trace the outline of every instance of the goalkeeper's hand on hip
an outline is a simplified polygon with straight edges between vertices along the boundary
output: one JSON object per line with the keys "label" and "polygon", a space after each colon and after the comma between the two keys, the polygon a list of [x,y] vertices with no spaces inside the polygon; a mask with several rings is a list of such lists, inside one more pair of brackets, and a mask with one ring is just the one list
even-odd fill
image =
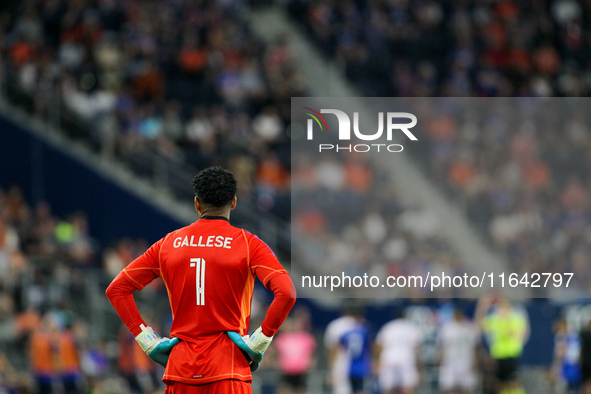
{"label": "goalkeeper's hand on hip", "polygon": [[181,340],[178,338],[163,338],[150,327],[143,324],[139,327],[143,330],[135,339],[147,355],[154,361],[165,367],[169,358],[170,353],[173,347],[177,345]]}
{"label": "goalkeeper's hand on hip", "polygon": [[241,336],[236,332],[232,332],[228,331],[227,334],[230,338],[248,357],[251,371],[255,371],[263,357],[273,338],[273,336],[269,337],[265,336],[262,332],[262,328],[260,327],[249,335]]}

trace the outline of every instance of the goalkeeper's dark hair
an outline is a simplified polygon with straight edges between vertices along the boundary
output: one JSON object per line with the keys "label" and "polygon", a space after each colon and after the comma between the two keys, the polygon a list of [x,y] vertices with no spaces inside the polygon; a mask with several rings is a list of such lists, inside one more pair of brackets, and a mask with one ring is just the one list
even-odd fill
{"label": "goalkeeper's dark hair", "polygon": [[201,203],[219,208],[229,206],[232,202],[237,190],[237,183],[235,177],[231,172],[219,167],[209,167],[199,172],[194,178],[191,183],[193,187],[195,194]]}

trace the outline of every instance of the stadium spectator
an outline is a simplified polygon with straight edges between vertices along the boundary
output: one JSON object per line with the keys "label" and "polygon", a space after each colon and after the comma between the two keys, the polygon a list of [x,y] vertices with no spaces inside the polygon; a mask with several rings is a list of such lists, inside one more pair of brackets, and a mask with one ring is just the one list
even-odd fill
{"label": "stadium spectator", "polygon": [[6,390],[8,392],[26,392],[27,389],[25,384],[23,384],[23,380],[25,380],[24,373],[17,371],[15,367],[11,363],[4,353],[5,352],[0,351],[0,389]]}
{"label": "stadium spectator", "polygon": [[442,326],[437,337],[438,350],[440,355],[439,378],[439,385],[441,390],[446,393],[470,393],[474,392],[477,382],[477,375],[476,370],[478,361],[477,356],[477,350],[480,340],[480,334],[478,328],[471,322],[467,319],[462,310],[456,308],[453,313],[453,318]]}
{"label": "stadium spectator", "polygon": [[378,360],[378,364],[377,368],[379,385],[381,392],[387,394],[396,393],[399,389],[402,393],[409,394],[414,393],[419,382],[419,375],[418,366],[419,364],[418,355],[422,341],[421,329],[405,317],[402,311],[399,317],[385,324],[379,331],[375,339],[376,349],[376,357]]}
{"label": "stadium spectator", "polygon": [[[475,321],[486,335],[489,343],[491,357],[495,362],[495,370],[497,390],[500,393],[525,393],[518,376],[519,362],[523,349],[529,335],[529,324],[525,315],[514,308],[510,300],[503,298],[496,300],[492,298],[481,298],[478,303],[475,314]],[[496,308],[492,313],[488,314],[494,303],[496,303]]]}
{"label": "stadium spectator", "polygon": [[181,117],[181,113],[182,107],[181,103],[176,100],[167,103],[164,112],[162,123],[163,130],[162,131],[164,136],[175,143],[175,144],[180,145],[185,135],[183,121]]}
{"label": "stadium spectator", "polygon": [[35,376],[36,386],[37,393],[53,393],[53,387],[54,383],[58,377],[59,369],[59,365],[56,365],[57,356],[55,352],[56,347],[59,342],[60,325],[59,318],[56,314],[46,314],[43,319],[42,324],[32,335],[30,342],[30,356],[31,368]]}
{"label": "stadium spectator", "polygon": [[215,144],[215,138],[214,140],[215,132],[214,127],[210,121],[205,108],[201,106],[194,109],[192,117],[187,124],[186,129],[186,144],[197,146],[205,146],[209,144]]}
{"label": "stadium spectator", "polygon": [[62,309],[55,309],[45,315],[40,325],[35,328],[30,339],[30,353],[32,369],[36,376],[37,387],[40,392],[53,392],[54,387],[62,387],[58,392],[71,393],[82,393],[82,375],[80,335],[77,328],[80,323],[67,308]]}
{"label": "stadium spectator", "polygon": [[72,323],[69,321],[59,334],[57,346],[57,358],[60,360],[59,365],[60,377],[66,394],[74,394],[82,392],[81,385],[82,374],[80,356],[80,345],[76,336]]}
{"label": "stadium spectator", "polygon": [[129,330],[122,324],[118,334],[118,356],[117,363],[119,373],[123,376],[126,381],[130,391],[135,394],[138,393],[148,392],[157,388],[156,384],[155,365],[136,343],[135,339]]}
{"label": "stadium spectator", "polygon": [[313,336],[305,326],[307,321],[293,317],[285,321],[282,330],[275,341],[275,345],[278,355],[278,363],[279,369],[282,375],[279,392],[282,394],[302,394],[307,392],[307,383],[308,373],[315,363],[315,358],[316,342]]}

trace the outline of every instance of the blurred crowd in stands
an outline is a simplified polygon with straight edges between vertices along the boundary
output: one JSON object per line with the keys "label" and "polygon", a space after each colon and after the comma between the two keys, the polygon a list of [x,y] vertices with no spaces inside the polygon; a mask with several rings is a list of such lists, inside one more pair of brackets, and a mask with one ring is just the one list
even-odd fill
{"label": "blurred crowd in stands", "polygon": [[[20,393],[61,391],[60,387],[67,393],[78,393],[85,387],[100,393],[101,380],[110,372],[109,358],[116,357],[105,342],[97,341],[96,333],[91,323],[97,324],[91,315],[97,311],[89,286],[88,276],[94,276],[98,282],[103,275],[100,249],[96,241],[89,236],[85,213],[77,212],[66,218],[55,217],[46,201],[31,207],[16,186],[6,191],[0,189],[0,327],[0,357],[3,361],[0,371],[0,388]],[[117,249],[120,260],[131,259],[144,251],[138,248],[144,244],[140,241],[129,241]],[[112,259],[105,253],[105,266]]]}
{"label": "blurred crowd in stands", "polygon": [[[429,272],[435,274],[444,271],[449,275],[467,272],[445,234],[445,228],[436,213],[408,199],[394,180],[390,170],[384,166],[377,165],[367,153],[345,153],[323,155],[324,159],[318,164],[304,155],[294,157],[292,181],[293,227],[292,269],[302,274],[332,275],[342,273],[351,276],[369,274],[383,279],[390,275],[397,276],[419,275],[423,277]],[[354,288],[345,287],[346,296],[374,296],[376,289],[364,287]],[[415,296],[425,296],[424,289],[409,287],[397,295]],[[396,290],[388,289],[387,297],[391,297]]]}
{"label": "blurred crowd in stands", "polygon": [[[242,195],[259,201],[259,209],[288,217],[290,209],[273,200],[287,198],[289,191],[289,140],[285,131],[290,118],[290,97],[304,94],[305,81],[293,62],[286,41],[281,39],[271,45],[265,45],[251,34],[241,16],[243,5],[240,1],[153,1],[27,0],[20,2],[8,2],[0,5],[0,63],[9,99],[65,129],[71,136],[88,140],[108,158],[115,156],[123,159],[138,172],[151,173],[157,171],[145,155],[154,153],[159,159],[158,166],[189,165],[191,169],[216,164],[234,169],[238,176]],[[182,195],[188,189],[171,190]]]}
{"label": "blurred crowd in stands", "polygon": [[438,96],[583,96],[591,94],[591,74],[589,63],[591,52],[586,35],[591,23],[591,6],[588,2],[573,0],[541,1],[527,0],[476,1],[472,0],[454,1],[322,0],[318,1],[290,0],[289,6],[290,13],[329,56],[333,56],[342,64],[350,80],[367,96],[421,97]]}
{"label": "blurred crowd in stands", "polygon": [[[406,108],[422,120],[416,131],[422,137],[423,144],[407,144],[409,156],[416,160],[430,178],[468,217],[487,243],[508,260],[510,273],[575,273],[568,286],[534,288],[532,295],[556,297],[588,297],[591,281],[587,263],[591,257],[591,207],[589,203],[591,164],[591,118],[586,109],[590,102],[580,98],[556,98],[549,100],[523,98],[413,99],[406,100]],[[344,272],[348,275],[420,275],[424,277],[427,272],[457,274],[465,270],[470,274],[470,264],[463,265],[445,235],[446,229],[437,213],[408,200],[402,185],[392,177],[393,171],[375,157],[394,153],[324,152],[313,160],[295,149],[292,173],[292,197],[296,240],[302,247],[294,248],[297,258],[308,264],[303,269],[326,274]]]}
{"label": "blurred crowd in stands", "polygon": [[[567,0],[548,2],[507,0],[491,2],[334,1],[328,0],[313,2],[294,0],[289,4],[292,15],[318,45],[344,67],[348,78],[367,96],[419,97],[424,96],[474,97],[541,96],[585,96],[591,94],[591,49],[584,35],[589,29],[591,6],[586,2]],[[590,277],[584,263],[591,257],[591,215],[589,202],[591,163],[590,123],[584,101],[555,101],[530,113],[526,104],[515,101],[505,105],[504,113],[476,106],[473,114],[460,114],[449,108],[431,108],[433,112],[424,114],[421,124],[428,140],[415,157],[434,181],[467,211],[473,223],[493,246],[507,256],[516,272],[575,272],[575,286],[589,290]],[[507,114],[512,104],[523,113]]]}
{"label": "blurred crowd in stands", "polygon": [[[430,142],[420,153],[423,164],[434,181],[465,209],[474,226],[479,228],[490,244],[508,258],[514,271],[523,273],[542,272],[557,273],[574,272],[570,296],[588,296],[591,282],[586,262],[591,258],[591,214],[589,201],[591,165],[591,120],[587,111],[588,103],[586,99],[556,99],[545,101],[523,98],[490,99],[465,100],[456,105],[450,103],[430,106],[429,114],[423,114],[426,120],[425,133]],[[547,294],[559,295],[557,288]]]}

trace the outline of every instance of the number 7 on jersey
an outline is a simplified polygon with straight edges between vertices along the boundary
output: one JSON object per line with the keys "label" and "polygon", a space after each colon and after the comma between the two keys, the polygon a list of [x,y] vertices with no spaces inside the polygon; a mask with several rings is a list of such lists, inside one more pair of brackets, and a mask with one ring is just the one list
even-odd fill
{"label": "number 7 on jersey", "polygon": [[204,287],[205,265],[205,260],[201,258],[190,258],[190,267],[196,267],[196,305],[204,305]]}

